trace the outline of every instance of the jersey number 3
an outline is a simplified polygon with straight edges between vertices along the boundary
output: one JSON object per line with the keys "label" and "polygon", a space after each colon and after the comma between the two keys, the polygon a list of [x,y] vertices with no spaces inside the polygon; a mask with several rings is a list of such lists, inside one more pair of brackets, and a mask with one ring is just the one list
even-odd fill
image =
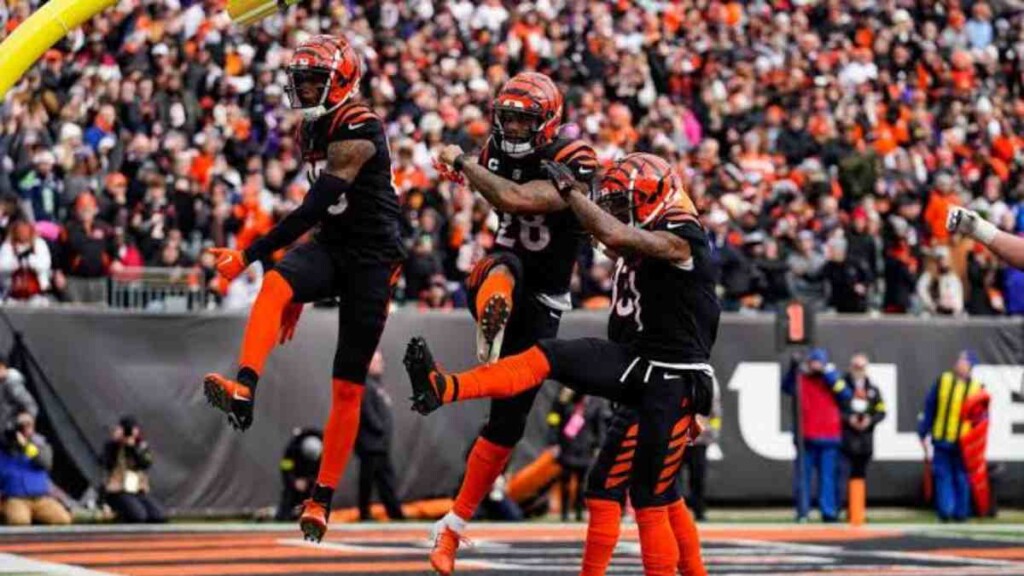
{"label": "jersey number 3", "polygon": [[547,247],[551,239],[550,229],[546,226],[544,215],[521,216],[516,217],[505,212],[500,226],[496,243],[507,248],[515,248],[516,240],[512,231],[514,221],[518,219],[518,240],[527,250],[535,252],[540,251]]}
{"label": "jersey number 3", "polygon": [[636,272],[631,269],[620,259],[617,265],[613,287],[612,305],[616,315],[625,318],[632,317],[639,331],[644,330],[640,317],[641,310],[640,301],[640,294],[636,287]]}

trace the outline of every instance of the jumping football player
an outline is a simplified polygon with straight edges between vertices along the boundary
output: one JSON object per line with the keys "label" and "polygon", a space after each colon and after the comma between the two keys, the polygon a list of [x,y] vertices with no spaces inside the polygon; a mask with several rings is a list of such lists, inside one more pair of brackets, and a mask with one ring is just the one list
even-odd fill
{"label": "jumping football player", "polygon": [[[636,409],[636,427],[621,421],[618,432],[604,445],[595,477],[598,489],[591,492],[591,502],[604,499],[613,503],[599,511],[604,534],[592,542],[593,528],[588,535],[588,548],[602,548],[618,534],[609,535],[621,499],[614,489],[627,482],[639,529],[645,575],[675,575],[680,559],[680,537],[690,562],[700,563],[696,531],[680,498],[676,486],[677,471],[696,416],[710,412],[713,371],[708,362],[717,331],[720,309],[715,290],[708,238],[698,222],[692,204],[682,190],[680,178],[665,161],[648,154],[631,154],[612,167],[600,182],[598,205],[588,199],[587,187],[575,181],[571,171],[556,162],[544,165],[558,190],[586,230],[618,256],[614,299],[609,326],[610,340],[588,338],[573,340],[544,339],[524,352],[456,375],[439,371],[423,338],[412,339],[406,353],[406,365],[413,387],[414,408],[426,414],[447,403],[483,397],[508,398],[540,386],[549,377],[586,394],[602,396]],[[598,562],[609,549],[589,551]]]}
{"label": "jumping football player", "polygon": [[344,39],[323,35],[311,38],[297,48],[288,66],[290,102],[304,115],[301,137],[303,157],[309,166],[312,185],[302,204],[243,252],[224,248],[213,250],[219,272],[230,280],[236,277],[252,262],[266,260],[274,251],[289,246],[314,226],[320,226],[312,241],[292,248],[266,276],[247,323],[236,379],[209,373],[204,380],[204,391],[209,403],[228,414],[229,423],[241,431],[252,425],[257,384],[265,362],[280,334],[281,344],[292,336],[303,303],[340,296],[338,341],[333,364],[331,409],[324,431],[324,454],[312,497],[305,502],[299,525],[307,539],[319,541],[326,531],[332,497],[352,450],[359,423],[361,399],[367,370],[385,324],[393,280],[404,253],[399,237],[399,208],[391,180],[391,159],[382,121],[357,97],[362,65],[357,54]]}
{"label": "jumping football player", "polygon": [[[492,135],[475,162],[454,145],[444,148],[439,156],[443,177],[464,179],[491,203],[502,219],[493,251],[473,269],[468,281],[472,314],[478,323],[477,354],[481,362],[494,362],[501,356],[524,352],[540,339],[556,337],[562,312],[570,308],[569,282],[584,235],[579,222],[540,167],[545,159],[563,163],[575,178],[588,183],[598,166],[594,151],[582,141],[558,137],[562,114],[563,97],[551,79],[539,73],[520,73],[508,81],[493,100]],[[432,536],[435,544],[429,558],[434,569],[445,576],[452,573],[460,537],[481,502],[507,464],[515,445],[522,437],[537,389],[492,402],[489,418],[468,457],[466,471],[452,510],[433,527]]]}
{"label": "jumping football player", "polygon": [[956,206],[950,208],[947,217],[947,230],[969,236],[980,242],[990,249],[996,256],[1015,268],[1024,269],[1024,238],[1018,237],[1000,230],[994,225],[983,218],[977,212]]}

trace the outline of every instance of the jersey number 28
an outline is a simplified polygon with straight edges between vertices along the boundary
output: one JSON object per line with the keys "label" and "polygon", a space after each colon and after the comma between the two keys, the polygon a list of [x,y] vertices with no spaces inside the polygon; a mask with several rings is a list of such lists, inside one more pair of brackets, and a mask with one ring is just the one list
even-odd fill
{"label": "jersey number 28", "polygon": [[514,248],[516,241],[511,230],[515,218],[518,220],[519,228],[518,240],[527,250],[535,252],[540,251],[547,247],[551,239],[550,229],[546,226],[544,215],[521,216],[516,217],[505,212],[501,223],[496,243],[507,248]]}

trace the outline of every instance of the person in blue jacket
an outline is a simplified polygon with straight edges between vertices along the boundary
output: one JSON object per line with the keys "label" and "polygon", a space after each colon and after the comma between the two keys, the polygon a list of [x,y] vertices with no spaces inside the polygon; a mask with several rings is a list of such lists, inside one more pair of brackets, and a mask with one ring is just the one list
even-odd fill
{"label": "person in blue jacket", "polygon": [[943,521],[965,521],[970,512],[970,486],[960,449],[959,440],[969,427],[962,420],[961,409],[967,397],[981,389],[983,385],[970,375],[977,360],[976,354],[969,349],[960,353],[952,370],[942,373],[932,386],[925,400],[923,413],[919,416],[918,433],[927,458],[929,449],[927,440],[931,439],[932,453],[932,471],[934,486],[934,501],[939,518]]}

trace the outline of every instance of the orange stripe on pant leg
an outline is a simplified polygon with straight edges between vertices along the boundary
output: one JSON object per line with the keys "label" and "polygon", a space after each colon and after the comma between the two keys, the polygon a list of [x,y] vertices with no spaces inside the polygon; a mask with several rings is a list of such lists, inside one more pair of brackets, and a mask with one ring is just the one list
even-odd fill
{"label": "orange stripe on pant leg", "polygon": [[658,480],[664,480],[672,478],[679,469],[680,463],[678,462],[674,464],[663,470]]}
{"label": "orange stripe on pant leg", "polygon": [[691,416],[684,416],[679,420],[673,428],[671,435],[673,438],[684,431],[689,427],[691,420]]}
{"label": "orange stripe on pant leg", "polygon": [[606,480],[605,487],[607,489],[615,488],[625,482],[629,479],[629,475],[623,475],[616,477],[610,477]]}
{"label": "orange stripe on pant leg", "polygon": [[664,462],[663,467],[667,467],[680,462],[685,451],[685,446],[681,446],[674,452],[667,456]]}
{"label": "orange stripe on pant leg", "polygon": [[617,476],[625,473],[631,470],[632,466],[632,460],[617,464],[611,468],[609,472],[609,476]]}
{"label": "orange stripe on pant leg", "polygon": [[676,449],[687,444],[689,440],[689,436],[684,434],[684,435],[674,440],[669,444],[668,449],[671,451]]}
{"label": "orange stripe on pant leg", "polygon": [[617,456],[615,462],[621,462],[629,460],[634,456],[636,450],[629,450],[624,452]]}

